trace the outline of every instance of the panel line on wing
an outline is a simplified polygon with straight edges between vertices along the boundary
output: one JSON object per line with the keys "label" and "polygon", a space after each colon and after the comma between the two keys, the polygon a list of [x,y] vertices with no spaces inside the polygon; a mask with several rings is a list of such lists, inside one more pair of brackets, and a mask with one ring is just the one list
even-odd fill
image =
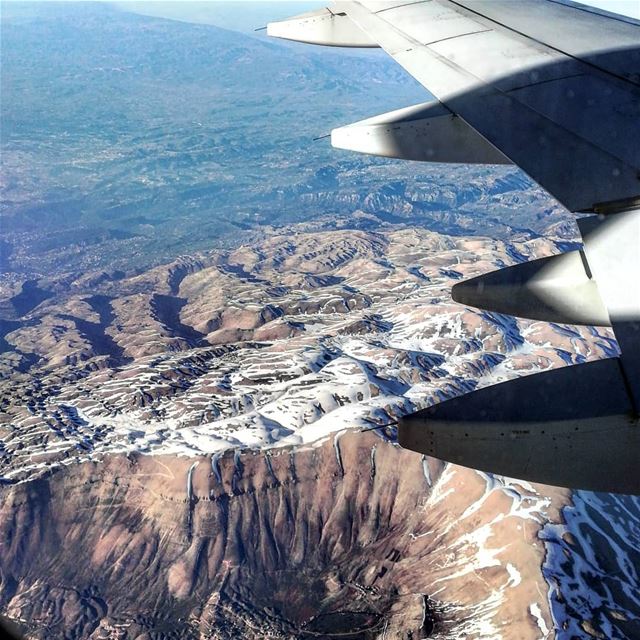
{"label": "panel line on wing", "polygon": [[451,36],[445,37],[432,41],[424,43],[423,47],[424,46],[428,46],[432,45],[449,40],[453,40],[465,37],[466,36],[470,36],[474,35],[493,31],[493,29],[483,29],[481,30],[473,31],[459,34]]}
{"label": "panel line on wing", "polygon": [[420,4],[424,4],[428,2],[432,2],[434,0],[416,0],[412,2],[407,2],[383,8],[378,11],[372,12],[378,15],[384,12],[397,9],[402,7]]}
{"label": "panel line on wing", "polygon": [[634,418],[638,419],[640,416],[640,409],[636,400],[636,396],[634,392],[634,388],[629,377],[628,373],[625,368],[622,358],[618,358],[618,363],[619,369],[622,379],[624,386],[629,397],[630,402],[632,406],[633,414]]}
{"label": "panel line on wing", "polygon": [[586,75],[583,73],[577,73],[573,74],[569,74],[562,76],[550,78],[525,84],[512,87],[505,91],[505,93],[509,93],[531,87],[535,87],[550,83],[552,83],[557,81],[580,77],[584,77]]}

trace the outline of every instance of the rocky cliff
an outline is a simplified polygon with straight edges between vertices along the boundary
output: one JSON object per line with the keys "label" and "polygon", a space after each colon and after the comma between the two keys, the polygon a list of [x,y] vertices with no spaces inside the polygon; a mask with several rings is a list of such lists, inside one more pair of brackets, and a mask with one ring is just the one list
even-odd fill
{"label": "rocky cliff", "polygon": [[546,521],[556,521],[566,496],[558,491],[544,497],[535,486],[499,481],[400,449],[379,432],[346,432],[312,446],[190,457],[120,455],[59,469],[39,479],[3,489],[0,511],[1,569],[0,602],[5,615],[23,623],[31,638],[349,638],[353,639],[474,637],[535,638],[552,625],[541,567],[545,547],[538,537]]}

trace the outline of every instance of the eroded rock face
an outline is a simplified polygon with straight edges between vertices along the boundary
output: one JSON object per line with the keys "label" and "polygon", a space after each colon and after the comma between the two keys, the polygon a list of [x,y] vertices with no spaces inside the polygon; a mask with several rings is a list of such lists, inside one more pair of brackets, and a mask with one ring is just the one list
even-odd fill
{"label": "eroded rock face", "polygon": [[487,637],[490,632],[505,638],[538,638],[541,625],[552,626],[541,567],[545,549],[537,537],[544,523],[556,519],[565,497],[561,492],[545,498],[529,484],[502,484],[475,472],[427,459],[397,447],[377,432],[348,433],[303,448],[226,454],[218,457],[116,456],[56,470],[50,476],[4,489],[0,511],[1,568],[0,605],[9,618],[28,622],[29,638],[359,638]]}

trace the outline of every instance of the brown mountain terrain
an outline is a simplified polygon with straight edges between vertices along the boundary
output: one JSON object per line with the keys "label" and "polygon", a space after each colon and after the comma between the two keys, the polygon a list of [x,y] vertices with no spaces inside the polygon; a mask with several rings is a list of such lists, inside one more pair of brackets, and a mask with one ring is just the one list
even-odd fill
{"label": "brown mountain terrain", "polygon": [[505,243],[489,239],[446,236],[420,229],[308,233],[293,229],[244,247],[183,258],[139,274],[97,272],[25,282],[2,300],[4,343],[0,425],[0,611],[34,638],[332,638],[568,638],[634,637],[640,613],[636,572],[640,507],[633,499],[570,492],[492,476],[421,457],[394,445],[393,422],[396,416],[472,389],[536,371],[616,354],[616,344],[608,330],[519,320],[456,305],[449,296],[451,283],[513,261],[547,255],[556,250],[552,240]]}
{"label": "brown mountain terrain", "polygon": [[446,466],[395,446],[378,434],[349,432],[314,446],[225,455],[221,457],[113,456],[66,468],[6,491],[0,510],[2,550],[2,604],[7,617],[24,622],[30,637],[143,638],[362,638],[486,637],[489,632],[508,638],[538,638],[541,625],[551,626],[541,567],[545,547],[537,538],[546,520],[556,520],[566,496],[561,490],[543,498],[537,488],[492,482],[473,471]]}
{"label": "brown mountain terrain", "polygon": [[543,239],[511,245],[483,238],[450,237],[420,229],[376,233],[356,231],[276,235],[247,247],[190,257],[127,278],[100,273],[75,278],[45,279],[29,284],[17,310],[15,294],[3,303],[13,310],[0,360],[5,379],[0,381],[3,414],[0,418],[0,474],[11,480],[31,477],[54,465],[107,451],[178,452],[193,454],[246,445],[255,446],[308,442],[345,427],[388,422],[395,416],[457,394],[521,374],[615,354],[615,341],[607,330],[522,321],[453,304],[449,293],[452,283],[513,260],[544,255],[554,250],[553,241]]}

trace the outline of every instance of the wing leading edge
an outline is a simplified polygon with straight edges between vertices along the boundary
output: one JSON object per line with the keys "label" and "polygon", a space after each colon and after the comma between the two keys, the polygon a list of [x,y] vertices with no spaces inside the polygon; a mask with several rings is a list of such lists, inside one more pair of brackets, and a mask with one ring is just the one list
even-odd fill
{"label": "wing leading edge", "polygon": [[[456,286],[452,294],[459,302],[499,312],[545,320],[612,325],[621,349],[620,358],[537,374],[462,396],[402,419],[398,439],[403,446],[467,466],[561,486],[640,494],[640,472],[635,471],[630,451],[637,455],[640,429],[640,249],[640,22],[588,9],[569,0],[450,0],[376,1],[333,2],[324,12],[324,44],[340,45],[340,39],[379,45],[438,99],[334,130],[331,141],[336,147],[406,159],[445,162],[513,162],[572,212],[598,214],[580,218],[579,226],[585,242],[582,250],[484,275]],[[317,28],[299,19],[269,25],[269,34],[317,43]],[[522,411],[543,402],[546,411]]]}

